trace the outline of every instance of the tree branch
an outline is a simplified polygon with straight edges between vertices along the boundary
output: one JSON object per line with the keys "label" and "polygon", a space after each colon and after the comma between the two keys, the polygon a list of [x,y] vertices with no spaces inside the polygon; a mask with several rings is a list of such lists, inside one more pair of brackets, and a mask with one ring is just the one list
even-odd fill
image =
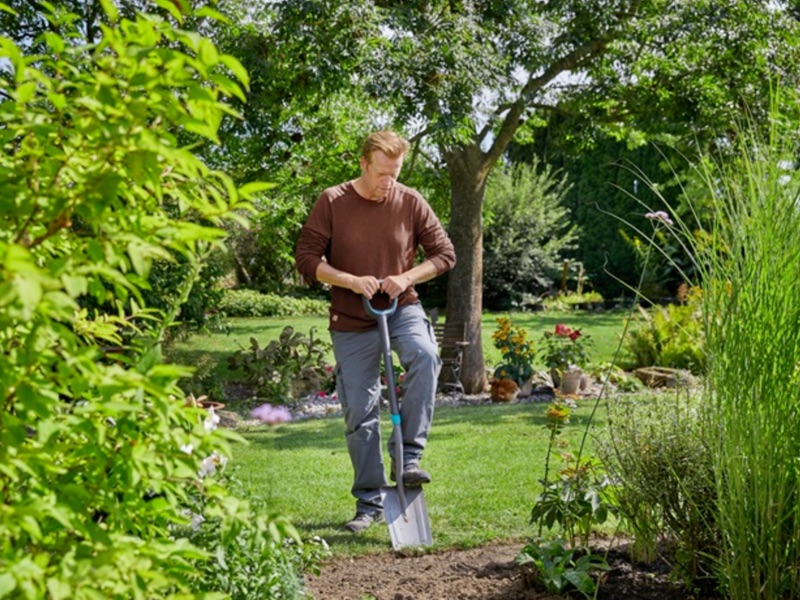
{"label": "tree branch", "polygon": [[[531,77],[521,91],[517,100],[509,106],[508,111],[489,151],[485,153],[484,164],[490,168],[498,160],[512,139],[520,124],[520,119],[524,111],[531,103],[533,95],[544,87],[562,73],[577,68],[590,59],[604,52],[609,42],[614,39],[617,28],[613,28],[605,34],[575,49],[553,62],[538,77]],[[618,26],[630,20],[638,13],[641,0],[631,0],[628,9],[617,14]]]}

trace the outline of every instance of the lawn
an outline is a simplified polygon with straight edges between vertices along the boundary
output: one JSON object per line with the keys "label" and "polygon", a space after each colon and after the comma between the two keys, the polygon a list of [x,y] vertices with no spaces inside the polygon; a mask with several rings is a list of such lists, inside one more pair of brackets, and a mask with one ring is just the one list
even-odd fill
{"label": "lawn", "polygon": [[[422,466],[432,473],[434,481],[424,489],[435,547],[475,547],[492,540],[525,540],[537,534],[536,528],[529,523],[530,511],[540,490],[549,436],[545,417],[546,403],[438,407]],[[319,536],[325,539],[337,554],[361,554],[384,551],[392,545],[386,525],[372,528],[356,537],[341,528],[355,513],[355,502],[349,492],[352,481],[352,470],[346,449],[342,422],[339,416],[321,419],[290,422],[273,428],[259,427],[242,433],[248,444],[235,444],[230,467],[246,485],[250,493],[265,499],[272,510],[289,517],[304,538]],[[571,440],[570,449],[575,453],[593,402],[582,400],[562,438]],[[603,425],[604,411],[598,411],[593,427]],[[389,419],[384,419],[384,441],[390,432]],[[555,469],[562,467],[561,458],[553,458]]]}
{"label": "lawn", "polygon": [[[198,366],[203,365],[213,370],[216,380],[227,381],[231,376],[227,368],[227,358],[242,347],[248,347],[253,336],[261,347],[279,336],[284,327],[288,325],[307,335],[313,326],[317,335],[328,342],[327,317],[304,316],[287,318],[245,318],[229,319],[227,331],[195,335],[187,340],[177,342],[170,351],[170,360],[184,364]],[[500,316],[510,316],[514,324],[525,329],[530,339],[538,343],[545,331],[552,330],[557,323],[564,323],[573,328],[579,328],[591,337],[594,343],[591,359],[593,363],[610,362],[616,349],[628,311],[585,312],[576,310],[569,312],[485,313],[482,318],[482,338],[486,365],[490,367],[500,362],[501,354],[492,344],[492,332],[497,328],[496,319]],[[333,356],[329,353],[329,360],[333,363]]]}
{"label": "lawn", "polygon": [[[436,548],[480,546],[491,540],[525,540],[538,533],[529,522],[530,511],[541,488],[550,431],[545,427],[545,403],[438,407],[423,465],[435,478],[425,492]],[[342,524],[354,515],[355,503],[349,492],[352,481],[352,470],[346,449],[341,416],[292,422],[272,428],[262,427],[241,431],[248,444],[235,444],[229,467],[245,484],[249,494],[266,499],[271,509],[289,517],[304,537],[321,536],[340,554],[360,554],[383,551],[390,547],[389,531],[385,526],[371,528],[364,535],[354,536],[342,530]],[[321,337],[328,341],[327,318],[321,317],[230,319],[228,332],[197,335],[174,346],[171,359],[192,365],[211,364],[220,380],[231,379],[226,366],[227,357],[255,337],[261,346],[278,337],[287,324],[306,334],[313,326]],[[594,340],[593,362],[598,363],[612,360],[627,312],[590,313],[575,311],[567,313],[542,312],[509,314],[514,324],[523,327],[535,343],[558,323],[581,329]],[[570,450],[576,450],[593,402],[582,399],[563,437],[571,440]],[[481,321],[485,361],[489,367],[501,359],[491,340],[497,317],[508,315],[486,313]],[[602,426],[605,410],[597,413],[593,427]],[[384,418],[384,440],[388,439],[391,424]],[[552,465],[557,469],[563,466],[557,452]]]}

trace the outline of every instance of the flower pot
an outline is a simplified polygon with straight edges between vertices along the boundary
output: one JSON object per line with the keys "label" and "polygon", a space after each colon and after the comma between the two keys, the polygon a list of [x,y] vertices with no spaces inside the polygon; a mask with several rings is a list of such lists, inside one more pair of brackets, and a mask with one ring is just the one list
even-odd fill
{"label": "flower pot", "polygon": [[580,389],[583,376],[582,371],[569,371],[562,374],[559,390],[564,394],[577,394]]}

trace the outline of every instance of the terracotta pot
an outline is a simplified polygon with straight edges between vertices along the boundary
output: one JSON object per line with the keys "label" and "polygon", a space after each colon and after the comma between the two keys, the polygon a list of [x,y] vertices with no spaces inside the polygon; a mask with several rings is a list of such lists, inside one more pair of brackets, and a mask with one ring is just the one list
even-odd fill
{"label": "terracotta pot", "polygon": [[559,388],[563,394],[576,394],[581,388],[581,382],[583,377],[583,373],[579,371],[575,372],[565,372],[562,376]]}
{"label": "terracotta pot", "polygon": [[220,402],[204,400],[199,402],[198,405],[199,407],[207,410],[213,408],[216,412],[224,408],[225,404]]}

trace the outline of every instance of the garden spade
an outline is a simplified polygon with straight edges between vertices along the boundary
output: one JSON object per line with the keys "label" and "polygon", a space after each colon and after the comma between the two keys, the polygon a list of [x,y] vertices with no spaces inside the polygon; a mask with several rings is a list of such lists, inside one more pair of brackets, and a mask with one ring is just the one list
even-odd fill
{"label": "garden spade", "polygon": [[403,467],[403,448],[402,423],[396,391],[388,327],[388,317],[394,313],[397,307],[397,299],[393,300],[387,309],[375,309],[366,297],[362,297],[366,312],[376,320],[378,324],[384,360],[390,407],[391,419],[393,426],[392,434],[394,443],[394,463],[396,486],[383,486],[380,491],[384,509],[384,515],[389,528],[393,549],[397,550],[406,546],[427,546],[432,544],[431,532],[424,495],[421,487],[406,488],[403,483],[402,473]]}

